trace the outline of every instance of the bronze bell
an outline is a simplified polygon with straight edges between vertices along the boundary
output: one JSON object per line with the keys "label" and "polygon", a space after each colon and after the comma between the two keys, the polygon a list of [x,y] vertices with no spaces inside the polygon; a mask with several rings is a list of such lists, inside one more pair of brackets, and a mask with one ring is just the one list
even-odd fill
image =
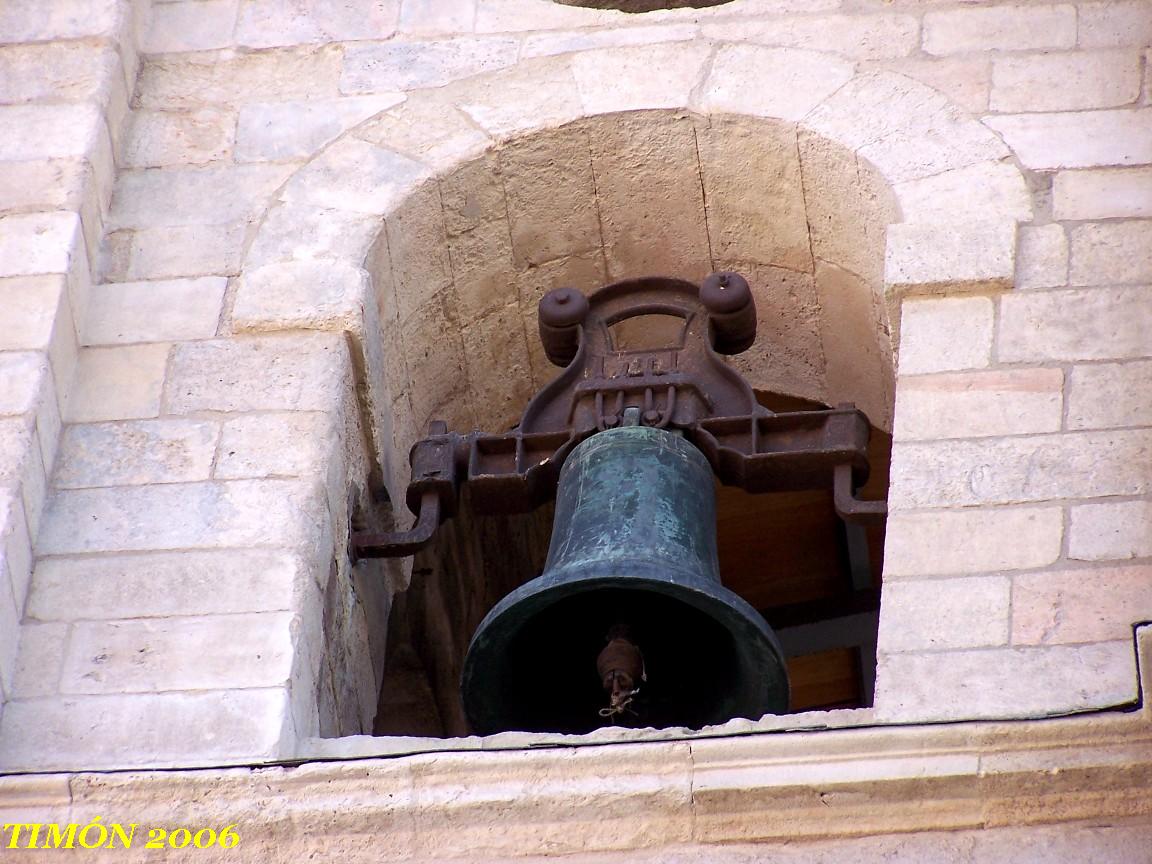
{"label": "bronze bell", "polygon": [[510,730],[584,733],[604,725],[697,727],[786,711],[790,700],[783,652],[767,624],[749,604],[720,584],[717,556],[714,475],[703,454],[676,432],[631,424],[594,434],[573,450],[561,471],[552,537],[544,573],[505,597],[486,617],[473,637],[464,665],[462,687],[465,712],[478,735]]}

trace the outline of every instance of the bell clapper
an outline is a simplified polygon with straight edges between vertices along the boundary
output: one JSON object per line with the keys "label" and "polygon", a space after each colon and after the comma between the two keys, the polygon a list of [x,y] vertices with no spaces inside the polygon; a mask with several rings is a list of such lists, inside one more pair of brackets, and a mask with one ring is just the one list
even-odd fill
{"label": "bell clapper", "polygon": [[609,705],[598,712],[601,717],[614,718],[624,713],[637,714],[630,706],[646,677],[642,652],[631,640],[629,629],[626,625],[619,624],[611,628],[607,636],[607,644],[597,657],[597,669],[604,689],[609,695]]}

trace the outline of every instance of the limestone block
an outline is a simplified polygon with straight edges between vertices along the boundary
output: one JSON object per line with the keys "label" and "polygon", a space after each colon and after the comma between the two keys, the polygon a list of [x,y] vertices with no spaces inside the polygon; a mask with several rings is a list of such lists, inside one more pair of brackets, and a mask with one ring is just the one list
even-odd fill
{"label": "limestone block", "polygon": [[[1070,227],[1070,284],[1074,286],[1083,285],[1110,285],[1128,283],[1146,283],[1152,280],[1152,219],[1078,225]],[[1148,308],[1152,313],[1152,302]]]}
{"label": "limestone block", "polygon": [[244,266],[251,270],[270,264],[317,259],[355,261],[363,257],[375,238],[381,231],[379,216],[324,208],[308,203],[279,203],[269,207],[258,232],[244,256]]}
{"label": "limestone block", "polygon": [[6,591],[5,584],[10,585],[15,610],[25,610],[32,574],[33,555],[32,540],[26,507],[19,491],[11,486],[0,492],[0,534],[3,558],[0,562],[0,591]]}
{"label": "limestone block", "polygon": [[277,412],[246,415],[225,422],[219,444],[214,474],[217,479],[242,479],[268,477],[317,476],[323,471],[325,458],[334,444],[336,433],[329,415],[316,412]]}
{"label": "limestone block", "polygon": [[1148,301],[1146,288],[1121,287],[1010,294],[1001,297],[1001,317],[997,346],[1001,362],[1104,359],[1148,356],[1148,333],[1152,331],[1152,305]]}
{"label": "limestone block", "polygon": [[[690,118],[666,115],[656,120],[640,117],[621,118],[591,139],[593,167],[599,193],[600,219],[609,278],[614,281],[654,273],[694,280],[701,279],[714,268],[708,257],[707,226],[697,158],[695,130]],[[659,232],[651,229],[653,218],[661,220]]]}
{"label": "limestone block", "polygon": [[803,185],[813,256],[847,270],[869,282],[878,283],[882,278],[885,236],[888,224],[898,218],[898,209],[887,183],[867,164],[861,164],[851,150],[823,136],[810,133],[802,126],[797,130]]}
{"label": "limestone block", "polygon": [[1072,366],[1069,379],[1068,414],[1067,424],[1070,429],[1084,429],[1135,426],[1152,426],[1152,361],[1134,361],[1120,364],[1090,364]]}
{"label": "limestone block", "polygon": [[[213,108],[203,108],[188,112],[135,111],[131,116],[130,130],[125,143],[123,160],[124,167],[137,168],[203,164],[228,159],[232,154],[237,116],[232,111]],[[164,4],[162,8],[168,8],[172,5],[203,5],[198,3]]]}
{"label": "limestone block", "polygon": [[64,661],[60,689],[65,694],[103,694],[224,689],[275,686],[287,680],[292,666],[292,614],[285,611],[272,613],[201,617],[181,617],[135,621],[78,622],[74,625]]}
{"label": "limestone block", "polygon": [[[871,14],[867,15],[808,15],[802,16],[770,15],[757,19],[738,21],[705,21],[701,27],[706,38],[753,42],[768,45],[812,49],[858,59],[873,59],[905,56],[915,51],[918,43],[918,25],[915,17],[903,14]],[[816,11],[807,6],[793,11]]]}
{"label": "limestone block", "polygon": [[0,415],[19,415],[36,411],[49,372],[46,354],[33,351],[1,351],[0,356]]}
{"label": "limestone block", "polygon": [[877,650],[882,654],[1008,645],[1010,610],[1011,579],[999,576],[904,581],[898,581],[884,585]]}
{"label": "limestone block", "polygon": [[165,407],[168,413],[190,413],[199,411],[330,410],[339,402],[341,390],[351,384],[347,347],[342,334],[316,333],[281,334],[179,344],[173,348],[166,388]]}
{"label": "limestone block", "polygon": [[919,57],[890,59],[878,62],[879,67],[901,74],[925,84],[942,93],[951,100],[974,114],[982,114],[987,110],[991,85],[991,61],[987,56],[970,55],[958,57],[926,58]]}
{"label": "limestone block", "polygon": [[346,47],[340,89],[342,93],[371,93],[439,87],[463,78],[508,67],[516,62],[519,49],[519,40],[505,38],[467,37],[433,42],[408,42],[354,43]]}
{"label": "limestone block", "polygon": [[544,6],[534,0],[476,0],[477,7],[475,25],[476,32],[514,32],[532,30],[543,30],[570,27],[593,27],[603,24],[618,24],[628,19],[618,11],[597,10],[578,8],[556,4]]}
{"label": "limestone block", "polygon": [[930,443],[905,443],[893,453],[891,508],[968,506],[1124,495],[1142,495],[1152,492],[1152,429],[1082,432]]}
{"label": "limestone block", "polygon": [[7,161],[53,158],[84,157],[96,146],[97,137],[105,133],[100,109],[93,103],[4,105],[0,109],[0,159]]}
{"label": "limestone block", "polygon": [[1016,225],[1014,221],[1001,219],[994,221],[962,221],[958,223],[898,223],[889,226],[885,262],[885,281],[889,290],[899,293],[914,292],[937,292],[945,290],[983,290],[1010,287],[1015,271]]}
{"label": "limestone block", "polygon": [[721,44],[696,103],[703,112],[727,112],[798,121],[849,80],[855,74],[853,65],[826,54],[793,49],[775,49],[751,45]]}
{"label": "limestone block", "polygon": [[906,77],[889,73],[872,73],[857,76],[814,110],[805,120],[805,126],[813,132],[833,139],[873,163],[890,182],[917,179],[983,161],[1002,159],[1010,154],[1000,139],[955,106],[939,93]]}
{"label": "limestone block", "polygon": [[997,112],[1056,111],[1104,108],[1132,104],[1139,98],[1141,83],[1141,56],[1136,50],[1120,51],[1085,51],[1009,56],[994,59],[990,109]]}
{"label": "limestone block", "polygon": [[250,48],[290,46],[311,42],[321,42],[388,39],[396,32],[400,0],[374,0],[369,4],[349,4],[334,0],[242,0],[236,27],[236,41],[238,45]]}
{"label": "limestone block", "polygon": [[0,218],[0,277],[56,273],[67,273],[73,265],[74,258],[83,254],[77,249],[80,241],[80,220],[76,213],[60,211],[48,213],[35,213],[11,215]]}
{"label": "limestone block", "polygon": [[1152,168],[1138,167],[1098,170],[1062,171],[1056,173],[1053,183],[1053,217],[1060,220],[1084,220],[1128,217],[1137,218],[1152,218]]}
{"label": "limestone block", "polygon": [[905,221],[910,223],[951,222],[988,219],[992,214],[1008,219],[1016,219],[1023,222],[1030,221],[1033,216],[1031,194],[1019,170],[1009,162],[987,161],[924,178],[895,184],[894,191]]}
{"label": "limestone block", "polygon": [[109,96],[108,80],[116,73],[117,60],[115,50],[101,40],[22,44],[11,44],[0,47],[0,103],[18,103],[42,100],[67,101],[93,100],[98,102]]}
{"label": "limestone block", "polygon": [[57,491],[50,503],[38,541],[38,552],[48,555],[94,552],[221,548],[240,546],[287,544],[300,547],[315,541],[321,529],[319,522],[324,516],[324,505],[313,485],[300,480],[236,480],[224,483],[182,483],[67,490]]}
{"label": "limestone block", "polygon": [[176,419],[159,419],[115,423],[75,424],[65,428],[54,479],[55,488],[69,488],[187,482],[209,479],[211,475],[219,428],[217,422]]}
{"label": "limestone block", "polygon": [[[465,394],[469,385],[464,357],[463,342],[457,334],[460,328],[450,323],[441,296],[435,296],[405,319],[400,335],[404,348],[405,361],[412,378],[410,395],[412,415],[418,431],[422,432],[429,419],[449,419],[444,413],[449,406],[463,417],[469,417],[470,407]],[[470,418],[462,428],[471,428]],[[451,428],[461,428],[460,424]]]}
{"label": "limestone block", "polygon": [[902,376],[898,383],[895,434],[900,440],[939,439],[1054,432],[1061,428],[1064,372],[1060,369],[1029,368],[1016,370],[1001,370],[941,374],[926,376]]}
{"label": "limestone block", "polygon": [[232,326],[236,332],[291,329],[308,329],[362,331],[363,306],[369,296],[368,277],[364,270],[337,260],[311,260],[266,265],[253,270],[243,276],[238,285],[232,313]]}
{"label": "limestone block", "polygon": [[227,281],[224,277],[202,277],[189,279],[102,284],[92,288],[93,303],[85,327],[84,340],[87,345],[189,340],[215,337],[219,323]]}
{"label": "limestone block", "polygon": [[102,261],[105,279],[109,281],[134,281],[215,274],[232,275],[239,273],[246,223],[239,221],[221,225],[201,225],[169,226],[112,232],[106,236]]}
{"label": "limestone block", "polygon": [[212,104],[241,104],[249,102],[337,97],[342,54],[335,46],[308,47],[246,53],[216,52],[152,56],[146,59],[141,69],[138,85],[139,107],[163,110],[196,110]]}
{"label": "limestone block", "polygon": [[463,83],[452,91],[451,96],[454,104],[491,136],[503,138],[519,133],[555,127],[580,118],[584,113],[582,101],[577,89],[570,62],[564,57],[534,59],[521,62],[509,70],[481,76]]}
{"label": "limestone block", "polygon": [[1012,643],[1018,645],[1048,645],[1101,642],[1131,639],[1133,624],[1152,617],[1152,566],[1137,566],[1070,570],[1015,575],[1013,582]]}
{"label": "limestone block", "polygon": [[8,0],[0,11],[0,43],[45,42],[60,39],[69,39],[108,35],[116,31],[120,23],[119,16],[121,4],[116,0],[60,0],[49,5],[33,0]]}
{"label": "limestone block", "polygon": [[1058,559],[1061,549],[1063,516],[1059,506],[973,509],[924,513],[893,512],[889,515],[884,567],[884,579],[982,573],[1046,567]]}
{"label": "limestone block", "polygon": [[[12,591],[2,580],[0,584],[0,689],[5,694],[12,692],[14,683],[13,674],[17,660],[21,626],[21,613],[17,610]],[[2,733],[4,714],[0,714],[0,735]],[[7,764],[1,760],[0,764]]]}
{"label": "limestone block", "polygon": [[241,108],[238,124],[236,154],[237,161],[276,161],[306,159],[347,130],[378,113],[403,101],[403,94],[385,94],[370,96],[323,100],[247,104]]}
{"label": "limestone block", "polygon": [[681,23],[631,27],[601,30],[579,30],[535,33],[525,36],[520,53],[522,59],[606,48],[690,41],[699,36],[700,28],[696,23]]}
{"label": "limestone block", "polygon": [[211,765],[274,758],[280,754],[281,730],[288,707],[285,688],[263,688],[192,693],[138,694],[57,698],[9,703],[0,722],[0,763],[10,770],[146,767],[152,769],[165,766],[198,764]]}
{"label": "limestone block", "polygon": [[518,300],[517,272],[513,263],[513,249],[506,221],[500,220],[486,223],[470,231],[450,237],[448,241],[454,280],[454,308],[460,320],[469,324]]}
{"label": "limestone block", "polygon": [[531,368],[519,303],[514,303],[466,326],[462,333],[465,361],[467,365],[468,397],[471,402],[475,422],[479,428],[495,430],[509,428],[517,422],[533,392],[531,385]]}
{"label": "limestone block", "polygon": [[944,720],[1041,717],[1128,704],[1136,698],[1135,656],[1130,639],[1079,646],[1057,646],[971,650],[885,655],[878,664],[876,710],[881,719],[892,721]]}
{"label": "limestone block", "polygon": [[[700,82],[712,51],[707,43],[673,44],[623,47],[602,51],[588,51],[575,54],[572,59],[572,68],[585,113],[589,115],[629,110],[675,108],[687,106],[692,92]],[[658,69],[661,74],[650,74]]]}
{"label": "limestone block", "polygon": [[1092,2],[1079,4],[1079,30],[1081,47],[1108,47],[1117,45],[1146,46],[1152,43],[1152,11],[1143,0],[1108,0],[1108,2]]}
{"label": "limestone block", "polygon": [[1069,546],[1068,557],[1077,560],[1100,561],[1152,557],[1152,502],[1144,500],[1084,504],[1070,508]]}
{"label": "limestone block", "polygon": [[172,2],[155,4],[152,10],[151,23],[141,47],[146,54],[155,54],[200,51],[230,47],[233,43],[233,31],[236,24],[238,0],[195,0],[195,2]]}
{"label": "limestone block", "polygon": [[[499,176],[493,179],[505,190],[508,225],[504,230],[509,234],[516,263],[520,268],[536,266],[555,259],[599,248],[602,242],[596,183],[588,138],[584,135],[563,131],[542,133],[529,144],[505,151],[499,155]],[[460,289],[458,257],[453,254],[453,265]],[[498,219],[502,209],[498,204],[488,212]],[[589,136],[597,134],[594,126],[587,131]],[[488,210],[480,203],[481,212]]]}
{"label": "limestone block", "polygon": [[1064,227],[1056,223],[1040,226],[1020,226],[1018,230],[1017,266],[1014,287],[1018,289],[1061,287],[1068,284],[1068,243]]}
{"label": "limestone block", "polygon": [[388,213],[411,193],[430,173],[428,166],[393,151],[353,138],[347,138],[335,143],[293,175],[284,188],[281,198],[285,202],[373,215]]}
{"label": "limestone block", "polygon": [[13,213],[62,209],[79,209],[84,201],[89,168],[82,158],[6,162],[0,174],[0,213]]}
{"label": "limestone block", "polygon": [[428,182],[411,195],[384,220],[398,313],[402,322],[452,284],[451,266],[447,253],[446,232],[443,209],[437,184]]}
{"label": "limestone block", "polygon": [[715,259],[742,260],[807,272],[812,271],[812,257],[795,130],[790,124],[770,124],[726,117],[716,117],[696,125],[696,139],[704,197],[710,248]]}
{"label": "limestone block", "polygon": [[154,417],[158,415],[166,365],[170,346],[162,343],[154,344],[81,349],[78,356],[75,382],[65,410],[65,421],[77,423]]}
{"label": "limestone block", "polygon": [[491,139],[476,127],[460,110],[444,101],[443,97],[422,93],[408,95],[405,101],[353,131],[355,137],[398,151],[423,162],[438,171],[453,167],[473,157],[478,156],[491,144]]}
{"label": "limestone block", "polygon": [[1036,170],[1140,164],[1152,161],[1152,110],[1107,110],[1084,112],[1042,113],[995,116],[984,118],[984,123],[1001,134],[1025,167]]}
{"label": "limestone block", "polygon": [[399,32],[417,34],[455,34],[472,31],[476,15],[476,0],[406,0],[401,7],[399,26]]}
{"label": "limestone block", "polygon": [[304,561],[286,551],[270,549],[229,549],[223,550],[185,551],[73,558],[61,557],[44,558],[38,562],[26,614],[33,621],[59,621],[165,617],[183,615],[221,615],[248,612],[267,612],[292,609],[297,586],[311,578]]}
{"label": "limestone block", "polygon": [[5,299],[5,317],[8,324],[0,334],[0,350],[32,350],[47,351],[52,368],[57,396],[63,401],[69,391],[76,358],[76,336],[66,291],[65,276],[16,277],[0,280],[0,293]]}
{"label": "limestone block", "polygon": [[10,775],[0,779],[0,818],[7,824],[14,822],[44,821],[67,824],[72,798],[69,786],[74,777],[64,774],[51,775]]}
{"label": "limestone block", "polygon": [[249,218],[265,206],[268,198],[292,173],[294,166],[261,164],[192,168],[170,168],[146,170],[127,170],[120,174],[106,226],[111,230],[126,228],[154,228],[160,226],[202,225],[221,225]]}
{"label": "limestone block", "polygon": [[827,400],[830,405],[851,400],[867,415],[871,423],[883,429],[892,429],[893,361],[887,325],[873,288],[848,271],[818,261],[815,280],[820,308],[820,338],[824,358]]}
{"label": "limestone block", "polygon": [[940,55],[996,50],[1016,51],[1034,49],[1073,48],[1076,44],[1076,9],[1071,3],[1047,6],[1028,6],[1020,5],[929,11],[924,16],[923,50],[929,54]]}
{"label": "limestone block", "polygon": [[62,663],[70,630],[70,625],[61,623],[38,623],[26,621],[19,628],[19,647],[12,679],[12,696],[16,699],[32,699],[55,696],[59,693]]}

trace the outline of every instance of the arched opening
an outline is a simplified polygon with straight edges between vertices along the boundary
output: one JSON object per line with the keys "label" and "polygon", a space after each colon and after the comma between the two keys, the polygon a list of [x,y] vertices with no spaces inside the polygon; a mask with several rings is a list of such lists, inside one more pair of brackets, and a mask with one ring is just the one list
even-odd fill
{"label": "arched opening", "polygon": [[[865,496],[884,497],[892,407],[892,357],[881,280],[885,226],[897,216],[888,188],[872,169],[844,148],[784,121],[649,110],[594,117],[515,139],[424,184],[391,214],[367,261],[381,305],[393,419],[393,454],[400,457],[436,418],[458,431],[511,429],[531,395],[555,374],[536,338],[536,303],[546,291],[564,284],[587,292],[618,279],[657,274],[698,281],[713,270],[736,270],[747,276],[756,295],[760,335],[751,350],[731,359],[769,409],[781,412],[854,401],[873,421],[872,478]],[[756,495],[720,488],[718,525],[722,578],[783,633],[794,678],[792,711],[870,705],[883,531],[846,528],[834,514],[830,492]],[[478,517],[470,511],[466,491],[460,514],[414,562],[412,586],[395,597],[376,734],[468,735],[457,693],[463,654],[480,619],[505,594],[541,572],[551,530],[551,507],[520,517]],[[633,341],[657,338],[648,327],[619,335]]]}

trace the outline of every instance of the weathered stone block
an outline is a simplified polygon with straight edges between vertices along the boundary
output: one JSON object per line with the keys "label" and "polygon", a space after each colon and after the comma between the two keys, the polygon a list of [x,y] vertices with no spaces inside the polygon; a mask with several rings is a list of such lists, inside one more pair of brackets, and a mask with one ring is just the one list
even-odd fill
{"label": "weathered stone block", "polygon": [[1139,167],[1104,170],[1061,171],[1055,175],[1053,187],[1053,217],[1062,220],[1080,220],[1131,217],[1135,218],[1152,217],[1152,167]]}
{"label": "weathered stone block", "polygon": [[476,424],[483,429],[508,429],[517,422],[527,402],[533,394],[531,386],[531,369],[519,303],[514,303],[482,319],[469,324],[462,332],[465,359],[467,366],[468,394]]}
{"label": "weathered stone block", "polygon": [[209,479],[211,474],[219,428],[218,423],[198,420],[161,419],[116,423],[74,424],[64,430],[54,482],[55,488],[69,488],[185,482]]}
{"label": "weathered stone block", "polygon": [[71,423],[77,423],[154,417],[158,415],[166,365],[170,346],[162,343],[156,344],[81,349],[78,356],[75,382],[65,410],[65,419]]}
{"label": "weathered stone block", "polygon": [[326,210],[340,210],[377,216],[389,212],[417,188],[417,184],[429,175],[429,167],[398,153],[351,137],[333,144],[314,160],[292,176],[281,195],[281,200],[291,204],[303,204]]}
{"label": "weathered stone block", "polygon": [[0,277],[69,272],[75,258],[83,255],[80,249],[80,219],[74,212],[53,212],[12,215],[0,218]]}
{"label": "weathered stone block", "polygon": [[292,173],[293,166],[269,165],[231,165],[211,168],[172,168],[121,172],[107,223],[109,229],[188,225],[221,225],[248,218],[264,207],[269,197]]}
{"label": "weathered stone block", "polygon": [[16,702],[7,705],[0,726],[0,762],[10,770],[147,767],[152,769],[169,765],[215,765],[229,761],[246,762],[280,756],[283,723],[288,710],[288,693],[283,687],[194,693],[141,694],[76,697]]}
{"label": "weathered stone block", "polygon": [[337,99],[249,104],[241,107],[236,135],[236,161],[278,161],[306,159],[347,130],[380,112],[403,101],[403,94],[385,94]]}
{"label": "weathered stone block", "polygon": [[491,139],[474,125],[459,109],[428,93],[408,94],[405,101],[352,132],[358,138],[405,153],[437,170],[455,167],[469,158],[477,156],[491,144]]}
{"label": "weathered stone block", "polygon": [[[132,113],[130,130],[125,143],[123,161],[124,167],[137,168],[196,165],[228,159],[232,154],[237,117],[233,111],[212,108],[202,108],[187,112],[138,111]],[[203,5],[198,3],[163,4],[162,9],[172,5]]]}
{"label": "weathered stone block", "polygon": [[246,223],[239,221],[221,225],[194,225],[145,228],[112,232],[106,236],[103,255],[104,277],[109,281],[130,281],[206,275],[233,275],[239,272],[245,236]]}
{"label": "weathered stone block", "polygon": [[[857,59],[874,59],[906,56],[916,50],[918,39],[917,21],[913,16],[901,14],[839,15],[815,15],[793,16],[771,14],[757,20],[727,21],[721,20],[701,22],[704,37],[752,42],[767,45],[812,49]],[[809,5],[784,11],[818,11]]]}
{"label": "weathered stone block", "polygon": [[336,430],[329,415],[315,412],[285,412],[247,415],[225,422],[219,444],[214,475],[217,479],[234,479],[299,476],[303,477],[318,476],[325,467],[324,460],[334,445]]}
{"label": "weathered stone block", "polygon": [[280,685],[288,680],[293,658],[292,614],[285,611],[272,613],[201,617],[182,617],[134,621],[79,622],[74,624],[63,666],[60,690],[67,694],[103,694],[248,688]]}
{"label": "weathered stone block", "polygon": [[558,57],[523,61],[511,69],[479,77],[455,89],[452,94],[453,103],[489,135],[502,138],[521,132],[556,126],[579,118],[585,114],[568,58]]}
{"label": "weathered stone block", "polygon": [[1018,51],[1032,49],[1073,48],[1076,44],[1076,9],[1070,4],[1037,6],[1012,5],[932,11],[924,15],[923,49],[930,54],[941,55],[996,50]]}
{"label": "weathered stone block", "polygon": [[1001,297],[1001,318],[998,339],[999,359],[1004,362],[1122,358],[1148,356],[1148,335],[1152,330],[1152,309],[1146,289],[1121,287],[1065,291],[1014,293]]}
{"label": "weathered stone block", "polygon": [[986,117],[984,123],[1001,134],[1025,167],[1036,170],[1139,164],[1152,161],[1152,110],[1104,110],[1100,111],[1024,114]]}
{"label": "weathered stone block", "polygon": [[141,47],[146,54],[178,53],[210,50],[229,47],[233,44],[233,31],[236,25],[238,0],[195,0],[195,2],[171,2],[155,4],[152,9],[151,23]]}
{"label": "weathered stone block", "polygon": [[1105,502],[1079,505],[1070,508],[1068,556],[1073,559],[1097,561],[1152,557],[1152,501],[1137,500],[1133,501]]}
{"label": "weathered stone block", "polygon": [[324,208],[310,203],[277,203],[266,212],[259,231],[244,256],[245,267],[250,270],[269,264],[320,259],[353,261],[363,257],[373,241],[381,232],[379,216]]}
{"label": "weathered stone block", "polygon": [[[1128,283],[1146,283],[1152,281],[1152,219],[1121,222],[1110,222],[1073,226],[1070,230],[1070,284],[1075,285],[1110,285]],[[1152,301],[1146,301],[1147,308],[1152,314]]]}
{"label": "weathered stone block", "polygon": [[[0,566],[0,592],[7,590],[5,585],[10,585],[15,609],[22,613],[25,607],[31,580],[33,559],[32,538],[27,508],[20,490],[10,486],[0,492],[0,536],[2,540]],[[40,514],[35,512],[33,524],[37,524]]]}
{"label": "weathered stone block", "polygon": [[85,202],[90,168],[83,159],[77,158],[15,161],[4,163],[4,169],[0,174],[0,213],[18,213],[64,209],[79,210]]}
{"label": "weathered stone block", "polygon": [[52,158],[85,157],[97,146],[97,136],[105,133],[100,109],[93,103],[60,104],[0,105],[0,160],[8,161]]}
{"label": "weathered stone block", "polygon": [[1137,566],[1088,569],[1090,568],[1017,575],[1013,579],[1012,643],[1022,645],[1047,645],[1131,640],[1133,625],[1152,616],[1152,566]]}
{"label": "weathered stone block", "polygon": [[1060,369],[1028,369],[940,374],[928,376],[902,376],[898,382],[895,434],[899,440],[958,438],[1060,431],[1062,417],[1064,372]]}
{"label": "weathered stone block", "polygon": [[959,297],[955,298],[909,298],[901,306],[901,339],[899,349],[899,371],[901,375],[916,374],[989,366],[992,345],[994,306],[988,297]]}
{"label": "weathered stone block", "polygon": [[238,45],[254,48],[297,45],[302,43],[382,39],[387,39],[395,33],[399,12],[400,0],[377,0],[369,5],[352,5],[333,0],[308,0],[302,3],[295,0],[242,0],[236,27],[236,41]]}
{"label": "weathered stone block", "polygon": [[889,515],[884,567],[884,579],[993,572],[1043,567],[1051,564],[1060,556],[1063,518],[1060,507],[1031,507],[949,511],[929,513],[894,512]]}
{"label": "weathered stone block", "polygon": [[944,720],[1041,717],[1128,704],[1136,698],[1135,654],[1130,640],[1075,646],[1048,646],[1041,648],[1009,648],[885,655],[878,663],[876,715],[888,721]]}
{"label": "weathered stone block", "polygon": [[364,270],[337,260],[315,260],[266,265],[255,269],[245,275],[238,285],[232,313],[233,328],[237,331],[279,330],[296,328],[359,332],[363,329],[363,307],[369,296],[368,277]]}
{"label": "weathered stone block", "polygon": [[1152,9],[1142,0],[1107,0],[1107,2],[1092,2],[1079,4],[1079,23],[1080,45],[1084,47],[1108,47],[1118,45],[1146,46],[1152,43]]}
{"label": "weathered stone block", "polygon": [[881,654],[1008,645],[1010,609],[1011,581],[1008,577],[985,576],[983,577],[940,579],[892,582],[884,586],[877,649]]}
{"label": "weathered stone block", "polygon": [[943,93],[952,101],[976,115],[983,114],[988,107],[991,84],[991,63],[988,57],[976,55],[958,57],[928,58],[917,57],[888,59],[878,63],[882,68],[907,76]]}
{"label": "weathered stone block", "polygon": [[321,530],[320,522],[327,517],[315,484],[291,480],[246,480],[223,483],[182,483],[67,490],[58,491],[51,501],[38,542],[38,552],[48,555],[94,552],[216,548],[283,544],[298,546],[314,543]]}
{"label": "weathered stone block", "polygon": [[699,35],[699,26],[694,23],[680,23],[598,30],[580,30],[553,32],[529,33],[523,41],[519,57],[523,59],[607,48],[690,41]]}
{"label": "weathered stone block", "polygon": [[1082,432],[932,443],[903,443],[893,453],[891,508],[968,506],[1126,495],[1142,495],[1152,492],[1152,429]]}
{"label": "weathered stone block", "polygon": [[399,319],[405,320],[452,284],[452,273],[447,251],[446,227],[437,184],[427,183],[415,192],[384,221]]}
{"label": "weathered stone block", "polygon": [[[628,110],[678,108],[688,105],[690,95],[701,80],[711,49],[707,44],[677,44],[615,48],[609,51],[579,52],[572,57],[572,69],[586,114],[597,114]],[[660,76],[649,74],[651,69],[662,69]]]}
{"label": "weathered stone block", "polygon": [[1134,103],[1139,97],[1141,82],[1141,60],[1138,50],[1121,51],[1075,52],[1010,56],[993,59],[993,78],[990,106],[993,111],[1004,112],[1059,111],[1106,108]]}
{"label": "weathered stone block", "polygon": [[476,15],[476,0],[408,0],[401,5],[399,28],[401,33],[436,34],[456,34],[472,30]]}
{"label": "weathered stone block", "polygon": [[993,222],[925,223],[897,223],[889,226],[885,260],[885,282],[890,290],[898,293],[939,291],[946,289],[974,290],[1009,287],[1015,273],[1016,224],[1004,219]]}
{"label": "weathered stone block", "polygon": [[340,400],[340,390],[350,385],[347,348],[342,334],[314,333],[287,334],[180,344],[173,349],[164,407],[171,413],[189,413],[198,411],[329,410]]}
{"label": "weathered stone block", "polygon": [[19,415],[36,411],[38,407],[49,373],[47,356],[41,352],[27,351],[2,351],[0,355],[0,415]]}
{"label": "weathered stone block", "polygon": [[1073,365],[1069,379],[1068,414],[1068,428],[1083,429],[1140,426],[1152,426],[1152,361],[1135,361],[1121,364]]}
{"label": "weathered stone block", "polygon": [[18,103],[42,100],[71,101],[89,100],[100,101],[108,97],[108,79],[118,73],[116,53],[112,47],[99,40],[12,44],[0,46],[0,103]]}
{"label": "weathered stone block", "polygon": [[697,102],[700,109],[706,112],[726,112],[798,121],[852,77],[854,70],[852,65],[826,54],[792,49],[775,49],[751,45],[724,45],[719,48]]}
{"label": "weathered stone block", "polygon": [[1064,227],[1056,223],[1042,226],[1020,226],[1018,230],[1018,245],[1014,288],[1021,289],[1060,287],[1068,284],[1068,243]]}
{"label": "weathered stone block", "polygon": [[74,558],[55,557],[39,560],[27,607],[28,618],[41,621],[92,620],[265,612],[292,609],[298,588],[312,578],[303,561],[287,551],[268,549],[230,549],[222,550],[161,552]]}
{"label": "weathered stone block", "polygon": [[905,223],[956,223],[960,221],[985,221],[992,213],[1006,219],[1014,218],[1022,222],[1030,221],[1033,214],[1031,195],[1019,170],[1009,162],[994,162],[988,161],[928,177],[896,184],[894,189]]}
{"label": "weathered stone block", "polygon": [[203,277],[190,279],[102,284],[92,288],[93,301],[84,334],[87,345],[188,340],[210,338],[216,335],[222,309],[227,280],[222,277]]}
{"label": "weathered stone block", "polygon": [[121,4],[116,0],[59,0],[48,6],[35,0],[8,0],[0,11],[0,41],[7,43],[26,42],[44,42],[60,39],[70,39],[114,34],[120,23]]}
{"label": "weathered stone block", "polygon": [[518,40],[504,38],[461,38],[438,42],[394,42],[353,44],[346,47],[340,87],[342,93],[371,93],[439,87],[462,78],[509,67],[516,62],[519,46]]}
{"label": "weathered stone block", "polygon": [[60,691],[61,669],[71,625],[60,623],[39,623],[26,621],[18,627],[20,640],[12,682],[12,697],[18,699],[32,699],[57,696]]}

